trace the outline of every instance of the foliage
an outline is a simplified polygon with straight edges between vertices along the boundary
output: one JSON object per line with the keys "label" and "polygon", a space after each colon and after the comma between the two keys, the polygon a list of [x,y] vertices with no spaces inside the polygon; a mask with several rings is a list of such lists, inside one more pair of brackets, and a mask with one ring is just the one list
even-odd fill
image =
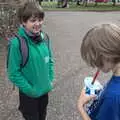
{"label": "foliage", "polygon": [[88,3],[87,7],[86,5],[85,7],[81,1],[80,4],[81,5],[76,5],[77,2],[69,2],[68,5],[69,3],[69,8],[57,8],[57,2],[42,2],[42,8],[43,6],[44,10],[49,11],[120,11],[120,4],[119,3],[114,6],[113,7],[113,3],[112,2],[102,3],[97,3],[97,5],[93,2]]}
{"label": "foliage", "polygon": [[2,3],[0,5],[0,36],[1,38],[10,37],[11,33],[15,31],[16,31],[17,25],[17,14],[16,14],[18,6],[14,7],[16,6],[11,6],[10,4]]}

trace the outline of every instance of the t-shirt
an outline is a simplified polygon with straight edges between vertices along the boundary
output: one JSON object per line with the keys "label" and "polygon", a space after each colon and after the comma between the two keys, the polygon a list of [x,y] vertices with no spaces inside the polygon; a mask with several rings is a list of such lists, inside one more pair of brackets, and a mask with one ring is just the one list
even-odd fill
{"label": "t-shirt", "polygon": [[92,120],[120,120],[120,76],[112,76],[111,80],[109,81],[100,97],[101,98],[97,101],[99,101],[96,105],[95,109],[93,111],[92,110],[90,115],[89,115]]}

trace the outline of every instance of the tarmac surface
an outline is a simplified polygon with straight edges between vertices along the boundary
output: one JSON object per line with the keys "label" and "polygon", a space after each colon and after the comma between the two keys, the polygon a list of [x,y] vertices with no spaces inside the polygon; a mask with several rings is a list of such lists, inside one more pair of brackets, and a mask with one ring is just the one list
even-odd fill
{"label": "tarmac surface", "polygon": [[[46,19],[43,28],[49,35],[52,41],[53,51],[54,51],[55,65],[55,80],[54,84],[55,86],[54,90],[49,93],[50,96],[49,101],[48,109],[47,120],[81,120],[80,115],[77,109],[77,100],[80,93],[80,89],[82,88],[83,84],[83,80],[86,76],[90,76],[94,74],[96,70],[93,69],[88,67],[82,60],[80,56],[80,48],[81,42],[83,37],[90,27],[97,23],[106,22],[115,22],[119,24],[120,22],[120,12],[46,12]],[[6,48],[3,44],[0,44],[0,120],[23,120],[22,116],[18,110],[17,111],[18,103],[18,95],[17,88],[14,92],[12,89],[12,86],[10,82],[9,83],[5,74],[5,70]],[[102,73],[101,72],[98,78],[98,79],[102,81],[103,84],[104,80],[108,80],[111,74],[111,73],[107,75]]]}

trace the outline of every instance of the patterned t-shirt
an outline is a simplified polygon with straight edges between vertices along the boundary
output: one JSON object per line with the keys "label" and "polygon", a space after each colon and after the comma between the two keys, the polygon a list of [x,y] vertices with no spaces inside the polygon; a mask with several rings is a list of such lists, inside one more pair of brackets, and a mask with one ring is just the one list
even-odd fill
{"label": "patterned t-shirt", "polygon": [[120,76],[112,76],[111,80],[109,81],[104,89],[100,95],[96,100],[92,101],[92,103],[90,104],[88,104],[87,108],[87,112],[92,120],[120,120]]}

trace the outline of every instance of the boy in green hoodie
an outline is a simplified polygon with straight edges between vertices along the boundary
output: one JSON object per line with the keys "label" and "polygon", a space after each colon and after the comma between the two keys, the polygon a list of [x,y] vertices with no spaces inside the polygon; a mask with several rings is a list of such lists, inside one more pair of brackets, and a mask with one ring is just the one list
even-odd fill
{"label": "boy in green hoodie", "polygon": [[16,37],[12,38],[10,41],[8,53],[7,66],[8,77],[19,89],[19,99],[20,103],[19,108],[25,120],[45,120],[46,116],[46,111],[48,103],[48,92],[52,90],[53,86],[52,87],[52,83],[54,76],[53,62],[52,53],[49,40],[49,48],[45,41],[44,43],[45,34],[41,30],[42,25],[44,20],[44,12],[38,3],[32,2],[28,2],[21,8],[20,8],[18,13],[21,24],[20,26],[17,34],[25,40],[27,45],[28,51],[28,55],[27,60],[24,66],[21,67],[21,63],[24,56],[22,56],[20,48],[20,40]]}

